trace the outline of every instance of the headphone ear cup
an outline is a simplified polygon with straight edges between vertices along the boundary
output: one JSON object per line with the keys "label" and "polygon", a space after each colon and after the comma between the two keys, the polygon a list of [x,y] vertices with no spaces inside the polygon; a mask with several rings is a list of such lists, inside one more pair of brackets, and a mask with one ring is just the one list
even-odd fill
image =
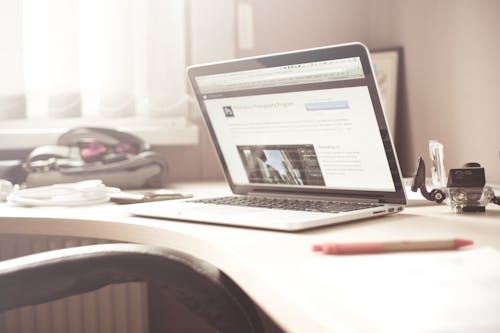
{"label": "headphone ear cup", "polygon": [[70,148],[66,146],[54,145],[44,145],[46,146],[41,146],[34,149],[29,155],[27,159],[27,163],[30,163],[36,161],[42,160],[46,160],[50,158],[70,158]]}
{"label": "headphone ear cup", "polygon": [[90,139],[112,145],[122,142],[130,143],[138,147],[139,152],[144,151],[149,149],[149,145],[137,136],[132,134],[115,130],[110,128],[98,127],[78,127],[69,130],[60,136],[57,141],[57,145],[73,146],[79,142]]}

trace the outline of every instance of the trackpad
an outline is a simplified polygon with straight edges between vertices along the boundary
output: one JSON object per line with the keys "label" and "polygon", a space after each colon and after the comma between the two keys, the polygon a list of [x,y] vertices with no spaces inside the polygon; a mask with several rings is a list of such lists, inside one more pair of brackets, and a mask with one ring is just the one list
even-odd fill
{"label": "trackpad", "polygon": [[211,205],[207,205],[203,206],[193,206],[188,208],[187,206],[183,207],[185,209],[179,209],[179,215],[184,215],[184,213],[191,215],[194,214],[204,214],[213,216],[216,215],[221,215],[225,216],[232,215],[237,215],[257,213],[263,212],[263,210],[269,211],[266,209],[249,207],[239,206],[231,206],[223,205],[225,206]]}

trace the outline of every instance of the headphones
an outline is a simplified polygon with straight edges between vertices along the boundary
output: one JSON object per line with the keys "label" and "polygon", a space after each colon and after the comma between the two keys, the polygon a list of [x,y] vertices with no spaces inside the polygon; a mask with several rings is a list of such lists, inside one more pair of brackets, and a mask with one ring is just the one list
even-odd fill
{"label": "headphones", "polygon": [[163,157],[149,149],[149,145],[140,138],[132,134],[123,132],[108,128],[92,127],[80,127],[69,130],[58,138],[55,145],[49,145],[37,147],[30,153],[23,166],[28,173],[26,182],[28,186],[40,186],[58,183],[66,183],[89,179],[102,179],[106,185],[124,188],[161,187],[166,180],[167,166]]}
{"label": "headphones", "polygon": [[49,169],[59,169],[67,167],[83,167],[92,163],[106,164],[125,160],[132,155],[137,155],[149,150],[149,145],[135,135],[107,128],[89,127],[78,127],[70,130],[60,136],[57,140],[56,145],[46,145],[35,148],[29,155],[24,166],[27,171],[34,172],[41,170],[45,171]]}

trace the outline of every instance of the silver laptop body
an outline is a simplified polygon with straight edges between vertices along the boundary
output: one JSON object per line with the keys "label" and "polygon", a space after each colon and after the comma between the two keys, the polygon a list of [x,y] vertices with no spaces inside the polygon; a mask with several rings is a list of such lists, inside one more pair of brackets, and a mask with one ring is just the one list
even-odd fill
{"label": "silver laptop body", "polygon": [[211,198],[153,202],[129,206],[128,211],[134,215],[199,222],[293,231],[400,212],[406,203],[398,162],[383,112],[376,81],[367,48],[359,42],[193,66],[188,69],[188,75],[229,185],[234,195],[228,198]]}

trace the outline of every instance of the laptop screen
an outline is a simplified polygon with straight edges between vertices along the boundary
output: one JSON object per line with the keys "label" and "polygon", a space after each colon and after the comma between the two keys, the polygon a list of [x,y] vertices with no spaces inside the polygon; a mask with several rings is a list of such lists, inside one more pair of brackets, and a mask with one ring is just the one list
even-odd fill
{"label": "laptop screen", "polygon": [[310,57],[301,57],[294,62],[286,55],[275,55],[261,61],[249,60],[251,66],[236,66],[238,70],[204,73],[193,77],[195,90],[220,155],[225,171],[233,186],[261,187],[271,189],[288,188],[318,190],[326,189],[343,192],[396,192],[400,179],[392,149],[389,139],[383,115],[377,115],[375,104],[380,104],[371,72],[363,66],[362,55],[335,57],[315,57],[315,51],[309,51]]}

